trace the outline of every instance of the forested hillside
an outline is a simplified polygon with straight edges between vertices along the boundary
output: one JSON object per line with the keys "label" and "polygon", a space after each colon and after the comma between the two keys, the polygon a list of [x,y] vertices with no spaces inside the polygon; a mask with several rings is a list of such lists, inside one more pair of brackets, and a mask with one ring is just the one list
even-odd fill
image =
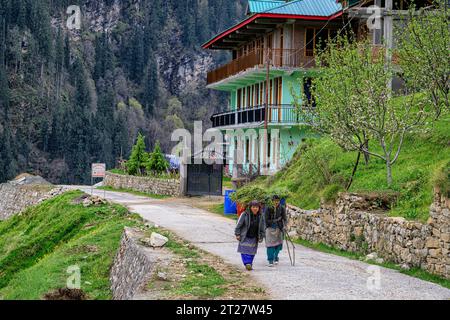
{"label": "forested hillside", "polygon": [[[113,166],[119,157],[128,155],[138,131],[143,131],[151,148],[158,138],[166,152],[171,146],[168,138],[173,129],[181,127],[191,128],[193,120],[204,120],[208,125],[210,115],[226,103],[225,97],[204,88],[206,71],[227,57],[221,54],[213,55],[200,49],[200,45],[215,33],[231,25],[244,14],[244,1],[240,0],[46,0],[0,0],[0,183],[24,171],[39,174],[56,183],[85,183],[89,181],[90,162],[101,161]],[[68,30],[66,22],[70,15],[66,13],[68,5],[80,4],[82,21],[81,30]]]}

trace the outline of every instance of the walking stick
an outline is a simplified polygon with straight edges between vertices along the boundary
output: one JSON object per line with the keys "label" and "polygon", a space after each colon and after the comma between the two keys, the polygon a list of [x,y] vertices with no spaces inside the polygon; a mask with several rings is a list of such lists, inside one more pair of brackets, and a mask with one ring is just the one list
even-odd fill
{"label": "walking stick", "polygon": [[[292,267],[293,265],[294,267],[296,262],[295,251],[295,246],[292,240],[287,232],[286,233],[286,243],[288,250],[288,252]],[[289,241],[292,246],[293,255],[293,259],[292,259],[290,251],[289,243]]]}

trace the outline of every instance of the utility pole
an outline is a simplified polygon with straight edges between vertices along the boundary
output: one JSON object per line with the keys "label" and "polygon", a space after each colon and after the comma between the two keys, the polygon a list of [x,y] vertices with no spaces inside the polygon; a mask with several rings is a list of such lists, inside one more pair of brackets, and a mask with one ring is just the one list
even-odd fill
{"label": "utility pole", "polygon": [[[385,0],[385,8],[383,13],[384,31],[384,38],[386,49],[386,63],[389,64],[392,62],[393,36],[393,17],[392,13],[393,7],[393,0]],[[392,77],[388,83],[388,87],[392,89]]]}
{"label": "utility pole", "polygon": [[268,127],[269,107],[269,96],[270,76],[270,50],[271,49],[267,48],[266,65],[266,82],[265,103],[265,128],[267,131]]}
{"label": "utility pole", "polygon": [[392,13],[393,7],[393,1],[391,0],[385,0],[385,9],[383,14],[384,16],[384,37],[386,44],[386,48],[390,50],[393,48],[393,17]]}
{"label": "utility pole", "polygon": [[269,97],[270,75],[270,49],[268,44],[267,46],[266,51],[266,80],[265,101],[265,126],[263,141],[263,157],[262,155],[263,162],[263,166],[264,170],[265,170],[267,162],[267,156],[270,151],[271,150],[267,150],[268,148],[268,131],[269,109]]}

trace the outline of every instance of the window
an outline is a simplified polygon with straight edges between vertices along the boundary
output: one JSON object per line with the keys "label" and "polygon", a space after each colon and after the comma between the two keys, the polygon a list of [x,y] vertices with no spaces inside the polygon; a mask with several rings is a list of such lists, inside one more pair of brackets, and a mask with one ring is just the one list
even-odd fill
{"label": "window", "polygon": [[278,53],[279,57],[278,60],[279,60],[278,62],[280,66],[283,66],[283,59],[284,51],[283,53],[284,45],[284,29],[283,26],[280,30],[280,49]]}
{"label": "window", "polygon": [[237,92],[237,108],[238,110],[242,108],[242,89],[238,89]]}
{"label": "window", "polygon": [[250,107],[253,107],[254,105],[254,94],[255,90],[254,89],[254,85],[252,85],[251,88],[251,96]]}
{"label": "window", "polygon": [[307,28],[305,34],[305,44],[306,42],[305,50],[305,56],[312,56],[314,55],[315,39],[314,40],[315,33],[315,29],[311,28]]}
{"label": "window", "polygon": [[250,142],[249,138],[246,138],[245,143],[245,163],[249,163],[250,155]]}
{"label": "window", "polygon": [[267,37],[267,48],[272,49],[273,45],[273,34],[269,34]]}
{"label": "window", "polygon": [[260,104],[261,106],[264,102],[264,86],[265,86],[263,82],[260,86]]}
{"label": "window", "polygon": [[270,80],[269,91],[269,104],[272,105],[273,103],[273,80],[274,79]]}
{"label": "window", "polygon": [[311,57],[315,55],[315,51],[319,45],[319,49],[322,50],[326,48],[327,41],[336,37],[338,32],[337,29],[333,29],[311,28],[306,28],[305,37],[305,56]]}
{"label": "window", "polygon": [[315,107],[316,105],[316,104],[312,95],[311,89],[312,85],[312,78],[305,78],[303,83],[304,95],[306,99],[306,105],[309,106]]}
{"label": "window", "polygon": [[255,87],[255,106],[261,105],[260,104],[260,84],[256,84]]}
{"label": "window", "polygon": [[282,103],[282,79],[281,77],[279,78],[274,79],[275,83],[275,89],[274,87],[275,95],[275,102],[277,105],[281,105]]}
{"label": "window", "polygon": [[316,45],[315,49],[317,49],[317,45],[320,50],[324,50],[326,46],[326,44],[328,40],[329,30],[327,29],[323,29],[321,30],[316,30],[316,37],[315,41]]}

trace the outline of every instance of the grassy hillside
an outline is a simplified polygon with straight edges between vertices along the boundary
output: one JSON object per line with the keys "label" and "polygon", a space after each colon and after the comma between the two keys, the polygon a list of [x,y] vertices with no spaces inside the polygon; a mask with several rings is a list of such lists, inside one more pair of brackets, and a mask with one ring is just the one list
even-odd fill
{"label": "grassy hillside", "polygon": [[0,299],[41,299],[43,295],[56,289],[65,287],[69,275],[66,270],[71,266],[79,266],[81,273],[81,288],[87,295],[89,299],[110,299],[109,269],[120,242],[120,238],[124,227],[136,225],[139,221],[137,217],[129,214],[127,210],[120,206],[110,204],[86,208],[81,204],[75,204],[74,200],[79,199],[82,193],[78,191],[74,191],[55,198],[35,207],[29,209],[21,215],[0,223]]}
{"label": "grassy hillside", "polygon": [[[367,167],[362,160],[350,192],[399,192],[400,196],[392,208],[390,215],[425,221],[428,217],[428,212],[432,199],[434,185],[438,184],[443,188],[448,188],[449,183],[450,153],[450,118],[448,116],[436,123],[425,132],[420,134],[408,136],[398,162],[393,167],[394,184],[389,189],[386,182],[386,173],[383,161],[372,157]],[[353,152],[345,152],[327,138],[308,140],[298,151],[290,165],[273,177],[259,179],[252,184],[271,190],[286,188],[293,194],[288,202],[306,209],[313,209],[318,208],[321,200],[331,201],[335,199],[338,192],[343,190],[351,174],[357,154]],[[378,146],[372,142],[371,150],[379,150]]]}

